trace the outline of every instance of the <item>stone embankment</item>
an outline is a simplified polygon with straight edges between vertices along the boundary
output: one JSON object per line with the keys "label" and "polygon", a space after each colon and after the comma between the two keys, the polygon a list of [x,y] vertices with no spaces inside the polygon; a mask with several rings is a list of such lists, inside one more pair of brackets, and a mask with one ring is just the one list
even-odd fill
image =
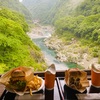
{"label": "stone embankment", "polygon": [[86,69],[87,69],[91,68],[89,66],[93,63],[98,63],[98,58],[94,58],[90,55],[88,51],[88,47],[84,48],[85,47],[80,46],[80,43],[74,39],[72,39],[72,41],[67,43],[61,42],[63,41],[56,36],[54,38],[53,36],[48,39],[45,39],[45,45],[49,48],[55,50],[56,54],[56,57],[54,57],[62,62],[72,62],[77,63],[77,64],[82,66]]}

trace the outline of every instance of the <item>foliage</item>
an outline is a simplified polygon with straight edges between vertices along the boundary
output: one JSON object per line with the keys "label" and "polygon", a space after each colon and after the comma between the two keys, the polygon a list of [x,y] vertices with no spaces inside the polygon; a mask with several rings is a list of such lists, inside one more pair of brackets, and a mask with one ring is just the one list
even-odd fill
{"label": "foliage", "polygon": [[[16,12],[23,14],[23,15],[25,18],[28,24],[29,22],[31,25],[32,22],[32,18],[31,14],[27,8],[22,4],[18,1],[20,0],[0,0],[0,8],[7,8],[11,10],[18,11]],[[19,14],[19,15],[20,15],[21,14]],[[16,15],[15,14],[15,16],[16,16]]]}
{"label": "foliage", "polygon": [[3,63],[0,63],[0,74],[2,74],[7,71],[9,70],[7,66]]}
{"label": "foliage", "polygon": [[43,56],[39,48],[33,43],[25,32],[27,31],[28,27],[28,26],[25,21],[23,17],[19,14],[15,12],[11,11],[10,11],[7,9],[3,9],[1,10],[0,11],[0,66],[4,66],[1,64],[3,64],[8,67],[6,68],[7,67],[2,67],[1,69],[2,71],[6,71],[12,68],[20,66],[30,66],[34,67],[34,70],[44,70],[43,65],[44,67],[45,63],[43,59]]}
{"label": "foliage", "polygon": [[28,26],[24,18],[20,13],[13,11],[8,10],[4,8],[2,9],[1,7],[2,10],[0,12],[0,16],[4,17],[8,19],[13,20],[16,22],[20,24],[24,31],[27,32],[28,30]]}
{"label": "foliage", "polygon": [[84,0],[84,2],[83,2],[77,7],[76,11],[76,15],[82,15],[86,16],[93,15],[100,13],[100,1],[98,0]]}
{"label": "foliage", "polygon": [[79,6],[81,2],[85,1],[83,0],[60,0],[60,2],[54,17],[54,23],[57,19],[58,20],[63,17],[69,16],[69,15],[73,16],[73,14],[77,6]]}
{"label": "foliage", "polygon": [[29,10],[32,14],[33,19],[38,20],[43,24],[53,24],[55,21],[56,20],[60,18],[61,17],[63,17],[72,13],[72,11],[84,0],[75,0],[77,1],[73,0],[23,0],[23,2],[22,2]]}
{"label": "foliage", "polygon": [[24,5],[28,8],[32,15],[32,17],[34,20],[38,20],[42,23],[44,24],[48,24],[52,23],[53,19],[53,17],[54,17],[58,7],[59,7],[59,4],[61,0],[23,0],[22,4],[23,2],[23,6]]}
{"label": "foliage", "polygon": [[100,64],[100,49],[98,52],[98,61]]}
{"label": "foliage", "polygon": [[83,2],[76,8],[71,16],[69,15],[59,18],[61,19],[56,20],[54,26],[55,24],[56,34],[57,34],[62,38],[67,41],[72,39],[73,38],[77,38],[75,39],[81,40],[82,45],[87,46],[89,47],[91,52],[94,57],[98,57],[100,59],[98,51],[100,51],[100,44],[99,46],[100,42],[100,11],[99,7],[100,3],[98,0],[84,0],[84,2]]}

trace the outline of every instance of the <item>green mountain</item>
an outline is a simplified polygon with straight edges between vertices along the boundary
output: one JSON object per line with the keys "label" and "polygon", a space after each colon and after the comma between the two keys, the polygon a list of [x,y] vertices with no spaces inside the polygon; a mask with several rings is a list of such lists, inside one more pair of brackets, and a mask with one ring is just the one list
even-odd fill
{"label": "green mountain", "polygon": [[55,20],[61,17],[66,16],[72,13],[73,10],[83,1],[85,0],[23,0],[22,4],[23,2],[23,6],[24,5],[28,8],[32,15],[34,20],[38,20],[42,23],[49,24],[53,24]]}
{"label": "green mountain", "polygon": [[56,20],[58,20],[60,18],[71,15],[72,17],[74,10],[75,12],[76,7],[80,5],[84,0],[61,0],[59,4],[58,10],[57,10],[55,15],[54,18]]}
{"label": "green mountain", "polygon": [[100,1],[98,0],[86,0],[88,1],[84,0],[84,2],[83,2],[77,7],[76,11],[76,15],[82,15],[86,16],[98,14],[100,13]]}
{"label": "green mountain", "polygon": [[[81,42],[81,46],[87,47],[88,49],[88,53],[94,57],[98,57],[99,59],[99,64],[100,62],[100,1],[98,0],[85,0],[73,10],[71,14],[68,14],[68,16],[61,17],[55,21],[55,24],[56,34],[65,41],[67,42],[72,40],[72,38],[76,38],[75,39],[80,41]],[[58,14],[59,16],[59,13]]]}
{"label": "green mountain", "polygon": [[19,0],[0,0],[0,8],[8,8],[12,10],[14,10],[22,14],[23,14],[23,16],[27,19],[25,20],[29,23],[32,23],[32,18],[31,14],[27,8],[21,3],[20,4]]}
{"label": "green mountain", "polygon": [[43,56],[40,49],[33,43],[26,33],[28,30],[28,26],[24,18],[20,13],[10,10],[1,8],[0,11],[0,73],[3,73],[11,69],[12,68],[14,68],[20,66],[25,66],[30,67],[30,66],[34,68],[34,70],[44,70],[45,63],[43,57]]}
{"label": "green mountain", "polygon": [[52,23],[52,19],[55,15],[56,11],[61,0],[23,0],[22,4],[23,2],[23,6],[24,5],[28,8],[31,13],[34,20],[38,20],[42,23],[47,23],[45,24]]}

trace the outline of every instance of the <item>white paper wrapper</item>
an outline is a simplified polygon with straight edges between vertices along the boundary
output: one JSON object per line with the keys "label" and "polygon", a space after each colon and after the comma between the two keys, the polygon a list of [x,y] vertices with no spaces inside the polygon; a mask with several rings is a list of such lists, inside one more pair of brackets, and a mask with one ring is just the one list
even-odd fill
{"label": "white paper wrapper", "polygon": [[89,81],[87,79],[87,73],[83,71],[78,69],[79,68],[72,68],[70,69],[65,71],[65,79],[66,85],[73,89],[74,89],[82,93],[83,92],[87,89],[85,88],[89,86]]}
{"label": "white paper wrapper", "polygon": [[23,70],[25,73],[25,79],[27,83],[26,85],[27,87],[28,82],[32,80],[34,77],[33,69],[32,68],[24,67],[19,67],[15,68],[7,72],[1,76],[0,81],[1,84],[5,85],[6,89],[11,92],[13,92],[19,95],[23,95],[26,89],[26,88],[22,91],[17,91],[10,87],[9,80],[10,82],[11,75],[14,70],[19,69]]}

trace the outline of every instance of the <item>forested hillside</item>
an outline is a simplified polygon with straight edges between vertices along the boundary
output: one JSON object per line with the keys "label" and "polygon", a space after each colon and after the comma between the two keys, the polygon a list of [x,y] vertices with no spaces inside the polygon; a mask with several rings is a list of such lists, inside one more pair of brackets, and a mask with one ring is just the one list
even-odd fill
{"label": "forested hillside", "polygon": [[43,23],[47,24],[52,23],[52,18],[54,18],[56,11],[59,6],[59,4],[61,0],[23,0],[23,2],[22,2],[29,10],[32,14],[32,16],[34,20],[38,20],[42,23]]}
{"label": "forested hillside", "polygon": [[82,4],[78,6],[76,10],[76,17],[78,15],[82,15],[86,16],[93,15],[100,13],[100,1],[98,0],[86,0],[88,1],[84,0],[84,2],[80,3]]}
{"label": "forested hillside", "polygon": [[47,24],[53,24],[55,20],[61,17],[66,16],[72,13],[73,10],[83,1],[85,0],[23,0],[23,2],[22,2],[29,10],[32,14],[34,20],[38,20],[42,23]]}
{"label": "forested hillside", "polygon": [[58,11],[57,9],[56,13],[54,17],[54,21],[62,17],[69,16],[69,15],[73,16],[73,14],[77,6],[78,6],[85,0],[61,0],[59,4]]}
{"label": "forested hillside", "polygon": [[17,12],[2,8],[0,10],[0,73],[6,72],[8,70],[15,67],[22,66],[30,66],[34,68],[34,70],[44,70],[44,67],[42,67],[46,64],[45,63],[43,59],[43,56],[40,50],[30,39],[26,33],[28,30],[28,26],[23,16]]}
{"label": "forested hillside", "polygon": [[77,39],[75,40],[80,40],[81,44],[81,46],[87,46],[89,51],[87,52],[89,53],[94,57],[98,57],[99,59],[99,64],[100,62],[100,1],[98,0],[83,0],[85,1],[81,3],[75,10],[72,15],[73,16],[69,16],[65,17],[67,16],[61,18],[55,22],[56,32],[60,37],[61,38],[65,41],[67,42],[73,38]]}
{"label": "forested hillside", "polygon": [[18,1],[20,0],[0,0],[0,8],[8,8],[12,10],[14,10],[22,14],[23,14],[23,15],[28,23],[32,23],[32,18],[31,14],[27,8],[22,4]]}

